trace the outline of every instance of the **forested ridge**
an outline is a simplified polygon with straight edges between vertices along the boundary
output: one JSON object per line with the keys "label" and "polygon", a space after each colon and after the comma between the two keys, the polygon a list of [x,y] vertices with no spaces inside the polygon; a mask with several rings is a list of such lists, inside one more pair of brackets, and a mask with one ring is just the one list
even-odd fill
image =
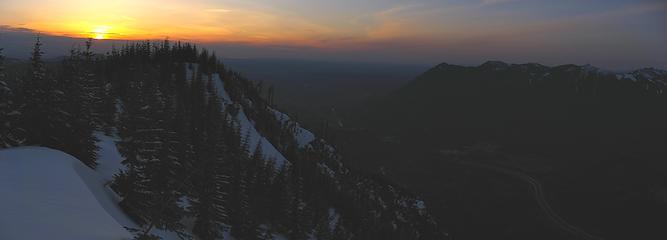
{"label": "forested ridge", "polygon": [[[0,57],[0,148],[19,146],[43,146],[63,151],[75,157],[91,168],[98,166],[96,132],[119,137],[116,144],[123,157],[124,169],[116,175],[110,185],[122,199],[118,205],[142,227],[131,230],[138,239],[160,239],[150,231],[156,228],[178,233],[183,239],[221,239],[228,230],[235,239],[273,239],[276,233],[292,239],[444,239],[448,236],[436,224],[420,199],[413,194],[377,176],[352,171],[347,168],[333,146],[320,138],[304,143],[298,140],[299,124],[283,115],[262,96],[262,84],[254,82],[227,68],[214,54],[189,43],[155,42],[133,42],[103,54],[93,54],[91,41],[72,49],[69,56],[57,63],[44,62],[41,44],[38,39],[27,63],[15,64],[6,72]],[[251,134],[238,119],[246,115],[252,125],[272,146],[265,145],[260,141],[251,142]],[[264,150],[273,146],[288,161],[284,161]]]}
{"label": "forested ridge", "polygon": [[[614,72],[587,65],[573,65],[547,66],[535,63],[517,64],[490,61],[478,66],[462,66],[444,63],[433,67],[390,95],[371,101],[356,114],[358,127],[347,122],[337,142],[347,159],[370,171],[385,172],[386,176],[424,195],[427,202],[444,202],[445,206],[431,205],[431,212],[455,239],[573,239],[577,237],[555,227],[548,215],[538,211],[545,202],[532,197],[530,185],[511,174],[504,174],[496,169],[517,170],[543,185],[547,201],[564,220],[590,234],[607,239],[662,239],[666,235],[660,226],[667,222],[665,199],[667,168],[665,164],[667,121],[666,103],[667,71],[654,68],[643,68],[626,72]],[[495,166],[496,170],[483,169],[476,165]]]}

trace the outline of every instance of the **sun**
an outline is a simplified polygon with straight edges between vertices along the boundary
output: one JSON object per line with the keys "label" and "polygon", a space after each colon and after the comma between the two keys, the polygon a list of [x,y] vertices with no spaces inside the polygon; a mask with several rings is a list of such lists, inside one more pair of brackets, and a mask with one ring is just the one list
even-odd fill
{"label": "sun", "polygon": [[108,30],[111,28],[107,26],[99,26],[95,28],[90,32],[90,37],[98,40],[107,39]]}

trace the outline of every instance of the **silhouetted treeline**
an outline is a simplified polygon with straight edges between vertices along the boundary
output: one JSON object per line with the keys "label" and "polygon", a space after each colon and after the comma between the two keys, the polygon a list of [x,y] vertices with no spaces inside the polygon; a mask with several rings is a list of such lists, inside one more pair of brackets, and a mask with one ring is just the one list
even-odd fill
{"label": "silhouetted treeline", "polygon": [[[73,155],[93,169],[97,164],[96,132],[118,136],[117,144],[125,167],[115,178],[111,186],[122,198],[119,204],[128,215],[141,225],[141,229],[133,229],[138,239],[158,239],[150,231],[155,228],[172,231],[187,239],[191,233],[202,239],[221,239],[226,230],[238,239],[272,239],[274,234],[283,234],[292,239],[439,239],[446,237],[414,196],[390,184],[366,175],[351,172],[341,162],[341,158],[330,145],[319,139],[302,148],[298,146],[293,134],[298,126],[293,123],[281,123],[275,116],[268,101],[261,98],[262,86],[226,68],[214,54],[187,43],[153,42],[130,43],[103,55],[91,52],[92,39],[82,47],[73,49],[68,57],[56,66],[47,66],[42,58],[41,44],[38,39],[34,47],[27,72],[7,83],[0,74],[0,147],[35,145],[55,148]],[[250,137],[235,119],[242,110],[251,120],[255,128],[290,161],[282,165],[264,154],[262,143],[250,150]],[[231,100],[222,99],[216,86],[223,84]]]}

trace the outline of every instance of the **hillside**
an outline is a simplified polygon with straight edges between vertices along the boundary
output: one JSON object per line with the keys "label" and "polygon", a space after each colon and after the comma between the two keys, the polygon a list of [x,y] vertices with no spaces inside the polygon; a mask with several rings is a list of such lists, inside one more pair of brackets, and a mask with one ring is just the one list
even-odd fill
{"label": "hillside", "polygon": [[[1,128],[0,143],[10,154],[20,150],[21,158],[37,158],[33,169],[11,169],[27,175],[48,173],[68,179],[62,186],[51,191],[80,193],[82,203],[98,207],[90,218],[111,215],[117,224],[101,223],[99,227],[113,229],[110,233],[125,237],[129,232],[137,239],[280,239],[446,239],[447,235],[430,216],[423,200],[416,195],[378,176],[354,171],[348,168],[334,146],[319,138],[261,97],[261,85],[229,69],[212,54],[189,44],[154,43],[146,42],[129,44],[106,55],[92,55],[90,40],[84,50],[76,50],[59,65],[46,65],[41,58],[41,44],[37,42],[27,71],[10,80],[0,79],[3,103],[0,107]],[[50,237],[58,239],[67,237],[74,223],[63,215],[78,209],[65,207],[44,220],[44,224],[63,223]],[[54,168],[54,174],[43,162],[50,158],[80,161],[75,169],[90,167],[79,178],[68,168]],[[35,190],[33,199],[49,199],[48,191]],[[33,222],[16,222],[17,229],[30,229]],[[53,207],[35,202],[25,202],[24,207]],[[29,220],[44,217],[38,212],[22,217]],[[18,146],[41,146],[63,151],[47,150],[43,148],[12,148]],[[16,161],[11,154],[0,158],[10,164]],[[4,206],[15,207],[17,203],[10,199]],[[54,204],[61,204],[68,199],[54,199]],[[9,179],[12,184],[25,179]],[[11,185],[5,185],[2,190],[11,190]],[[49,152],[46,156],[36,155],[43,151]],[[74,235],[71,239],[88,239]],[[12,220],[1,216],[3,222]]]}
{"label": "hillside", "polygon": [[648,142],[665,131],[663,123],[667,115],[661,110],[667,100],[662,93],[665,88],[664,81],[667,75],[662,70],[644,69],[625,74],[615,74],[587,66],[568,65],[549,67],[537,64],[508,64],[500,62],[488,62],[477,67],[469,67],[441,64],[418,76],[415,80],[374,106],[371,114],[380,117],[369,117],[369,123],[383,118],[383,127],[391,132],[392,124],[399,124],[416,132],[421,128],[443,134],[457,143],[471,144],[477,141],[502,142],[503,147],[510,147],[514,144],[567,144],[576,145],[591,141],[603,144],[631,143],[636,139],[640,138]]}
{"label": "hillside", "polygon": [[[667,210],[663,193],[667,188],[663,180],[667,171],[664,161],[667,127],[667,95],[663,95],[665,71],[649,68],[623,73],[614,73],[587,66],[566,65],[551,67],[535,64],[509,64],[501,62],[488,62],[479,66],[461,66],[441,64],[430,69],[397,91],[368,105],[356,115],[359,124],[339,132],[339,147],[355,167],[384,175],[424,195],[438,221],[447,224],[454,239],[486,239],[495,237],[517,239],[569,239],[578,238],[559,226],[561,221],[602,239],[654,238],[661,235],[659,224],[667,221],[664,217]],[[554,213],[565,221],[550,219]],[[535,198],[534,194],[544,195],[545,199]]]}

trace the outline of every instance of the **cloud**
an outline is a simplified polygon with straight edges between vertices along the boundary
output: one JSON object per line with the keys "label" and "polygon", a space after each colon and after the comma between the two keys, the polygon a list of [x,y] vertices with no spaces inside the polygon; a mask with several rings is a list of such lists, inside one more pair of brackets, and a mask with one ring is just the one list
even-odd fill
{"label": "cloud", "polygon": [[233,11],[229,9],[219,8],[212,8],[210,9],[205,9],[206,12],[223,13],[227,13]]}
{"label": "cloud", "polygon": [[34,30],[29,28],[21,27],[17,27],[6,25],[0,25],[0,37],[3,32],[7,33],[8,32],[15,32],[32,33],[36,33],[38,32]]}
{"label": "cloud", "polygon": [[502,4],[514,2],[517,2],[521,0],[482,0],[479,5],[480,6],[486,6]]}

